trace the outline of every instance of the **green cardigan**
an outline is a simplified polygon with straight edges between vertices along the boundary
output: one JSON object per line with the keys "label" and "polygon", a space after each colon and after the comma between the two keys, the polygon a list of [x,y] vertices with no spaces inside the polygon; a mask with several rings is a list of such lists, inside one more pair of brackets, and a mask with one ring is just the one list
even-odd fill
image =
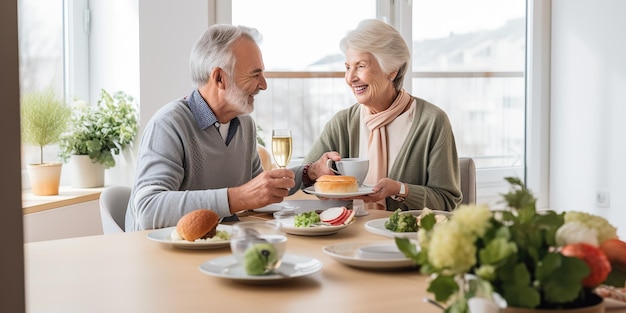
{"label": "green cardigan", "polygon": [[[449,120],[445,112],[438,107],[422,99],[414,97],[417,103],[414,119],[409,132],[389,173],[389,178],[409,184],[409,196],[401,203],[390,198],[386,198],[387,210],[394,210],[398,208],[405,210],[420,210],[424,208],[452,211],[461,202],[460,177],[455,139]],[[305,159],[305,164],[319,159],[323,153],[330,151],[336,151],[343,157],[359,157],[360,104],[356,104],[339,112],[326,124],[322,133],[313,145]]]}

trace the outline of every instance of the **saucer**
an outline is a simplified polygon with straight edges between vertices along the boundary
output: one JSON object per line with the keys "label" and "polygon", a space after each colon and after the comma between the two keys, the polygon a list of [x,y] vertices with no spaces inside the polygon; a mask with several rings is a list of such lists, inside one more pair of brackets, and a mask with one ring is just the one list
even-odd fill
{"label": "saucer", "polygon": [[402,254],[395,253],[395,241],[368,241],[366,242],[353,242],[341,243],[333,245],[324,246],[322,251],[337,261],[343,264],[359,268],[370,269],[401,269],[417,267],[412,260],[406,257]]}
{"label": "saucer", "polygon": [[248,283],[259,283],[259,284],[280,282],[289,280],[300,277],[311,275],[321,270],[323,264],[319,260],[306,256],[290,254],[284,254],[282,262],[276,273],[272,273],[264,275],[248,275],[241,264],[238,264],[234,256],[230,255],[209,260],[200,265],[199,270],[203,273],[212,276]]}

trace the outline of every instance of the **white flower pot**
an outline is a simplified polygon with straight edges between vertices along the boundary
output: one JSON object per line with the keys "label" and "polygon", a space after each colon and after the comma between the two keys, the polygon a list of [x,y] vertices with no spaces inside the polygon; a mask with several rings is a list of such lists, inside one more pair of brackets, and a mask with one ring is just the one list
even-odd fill
{"label": "white flower pot", "polygon": [[69,164],[71,168],[71,178],[70,180],[72,187],[79,188],[91,188],[104,186],[104,171],[105,169],[103,165],[99,163],[93,163],[88,155],[71,155]]}

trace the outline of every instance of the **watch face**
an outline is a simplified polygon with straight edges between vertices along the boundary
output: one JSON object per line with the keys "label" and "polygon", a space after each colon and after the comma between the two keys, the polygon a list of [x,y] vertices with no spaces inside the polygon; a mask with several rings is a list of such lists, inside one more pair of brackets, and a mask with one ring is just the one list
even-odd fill
{"label": "watch face", "polygon": [[400,183],[400,190],[398,194],[399,195],[406,195],[405,185],[404,183]]}

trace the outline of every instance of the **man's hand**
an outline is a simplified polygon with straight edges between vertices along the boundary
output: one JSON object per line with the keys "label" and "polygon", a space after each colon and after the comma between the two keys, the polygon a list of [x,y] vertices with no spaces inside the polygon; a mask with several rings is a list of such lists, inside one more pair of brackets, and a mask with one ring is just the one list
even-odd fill
{"label": "man's hand", "polygon": [[270,171],[265,171],[245,184],[237,187],[228,188],[228,194],[229,204],[232,214],[244,210],[248,210],[260,208],[273,203],[278,203],[282,201],[284,197],[288,196],[289,189],[295,186],[294,174],[291,170],[285,169],[274,169]]}

